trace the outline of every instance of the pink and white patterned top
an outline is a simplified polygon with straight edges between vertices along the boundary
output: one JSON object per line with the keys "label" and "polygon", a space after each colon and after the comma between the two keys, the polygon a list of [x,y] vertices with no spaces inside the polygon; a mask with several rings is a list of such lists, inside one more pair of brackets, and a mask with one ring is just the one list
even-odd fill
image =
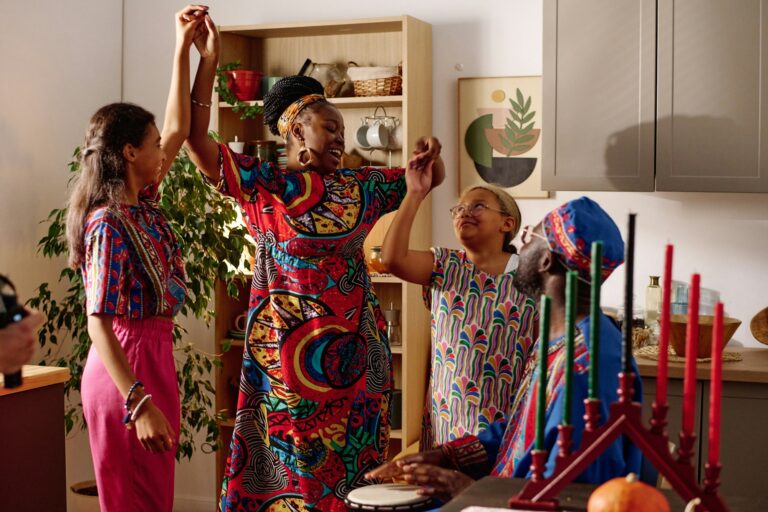
{"label": "pink and white patterned top", "polygon": [[432,364],[428,397],[422,434],[423,446],[432,446],[456,439],[468,434],[474,434],[505,417],[509,411],[534,341],[534,327],[537,317],[535,302],[518,291],[513,285],[514,269],[499,275],[491,275],[476,268],[463,251],[443,248],[433,248],[434,262],[431,284],[425,288],[425,301],[431,312]]}

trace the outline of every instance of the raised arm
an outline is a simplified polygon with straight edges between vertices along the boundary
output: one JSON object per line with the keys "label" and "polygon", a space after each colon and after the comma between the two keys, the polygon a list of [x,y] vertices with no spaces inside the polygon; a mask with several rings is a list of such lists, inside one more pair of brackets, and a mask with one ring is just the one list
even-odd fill
{"label": "raised arm", "polygon": [[189,5],[175,14],[176,34],[172,76],[166,107],[161,137],[161,144],[166,155],[166,159],[161,169],[160,182],[165,177],[189,132],[190,128],[190,104],[189,99],[190,75],[189,52],[195,34],[199,27],[204,21],[207,7],[199,5]]}
{"label": "raised arm", "polygon": [[[421,203],[429,192],[433,181],[433,170],[435,162],[431,160],[419,160],[417,155],[410,161],[406,170],[406,176],[407,192],[385,237],[382,248],[382,260],[392,274],[407,281],[423,285],[430,285],[434,261],[434,257],[431,251],[413,250],[409,248],[410,236],[414,219]],[[417,168],[420,163],[424,166]]]}
{"label": "raised arm", "polygon": [[204,22],[193,41],[200,54],[200,61],[196,74],[191,95],[192,108],[190,133],[186,141],[186,146],[193,162],[206,176],[214,182],[218,181],[220,176],[218,160],[219,156],[219,150],[217,145],[208,135],[208,130],[210,118],[212,95],[219,55],[219,33],[210,17],[206,15]]}

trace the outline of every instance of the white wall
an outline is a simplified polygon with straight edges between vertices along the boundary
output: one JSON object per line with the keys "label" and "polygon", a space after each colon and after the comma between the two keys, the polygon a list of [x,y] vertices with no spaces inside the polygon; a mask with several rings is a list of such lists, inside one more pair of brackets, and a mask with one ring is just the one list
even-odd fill
{"label": "white wall", "polygon": [[[124,100],[140,103],[162,119],[169,78],[173,39],[172,13],[182,7],[182,2],[166,0],[125,0],[125,41],[121,52],[122,7],[119,1],[78,0],[71,2],[0,0],[6,27],[0,33],[0,57],[5,67],[0,83],[0,141],[0,270],[12,274],[23,296],[28,296],[39,282],[55,280],[60,261],[53,264],[36,256],[34,244],[44,232],[38,223],[51,208],[62,206],[66,198],[66,167],[72,148],[81,141],[88,117],[99,105],[119,99],[122,85]],[[408,14],[433,24],[433,131],[443,142],[447,169],[457,169],[456,79],[460,77],[534,75],[542,73],[542,1],[525,0],[478,0],[471,2],[447,2],[436,0],[374,2],[337,0],[320,5],[316,1],[294,0],[284,9],[277,4],[242,0],[216,0],[209,2],[215,22],[224,25],[370,17]],[[636,287],[640,299],[649,274],[660,272],[664,244],[669,240],[676,245],[676,275],[685,278],[694,270],[702,273],[702,285],[721,290],[729,314],[745,321],[734,339],[756,346],[747,327],[752,315],[767,304],[768,206],[767,194],[590,193],[616,220],[623,230],[628,209],[638,212]],[[213,456],[197,452],[191,461],[177,466],[177,509],[182,510],[210,510],[214,494]],[[434,192],[434,244],[456,246],[447,209],[456,201],[457,181],[450,172],[445,184]],[[68,476],[71,482],[91,475],[82,434],[68,442]],[[536,223],[546,211],[579,194],[560,193],[550,200],[520,200],[525,223]],[[618,270],[605,286],[604,304],[620,305],[622,298],[623,270]],[[212,335],[196,322],[187,322],[191,338],[204,350],[211,350]]]}
{"label": "white wall", "polygon": [[[36,243],[46,231],[41,223],[51,209],[62,207],[66,200],[67,166],[74,148],[82,142],[88,118],[100,105],[121,99],[122,7],[119,1],[79,0],[68,2],[53,2],[41,0],[1,0],[0,5],[4,26],[0,33],[0,60],[3,64],[0,84],[0,272],[10,275],[17,287],[20,298],[27,299],[42,281],[55,282],[65,260],[51,261],[36,255]],[[66,446],[67,478],[70,483],[93,477],[87,436],[81,432],[69,436]]]}

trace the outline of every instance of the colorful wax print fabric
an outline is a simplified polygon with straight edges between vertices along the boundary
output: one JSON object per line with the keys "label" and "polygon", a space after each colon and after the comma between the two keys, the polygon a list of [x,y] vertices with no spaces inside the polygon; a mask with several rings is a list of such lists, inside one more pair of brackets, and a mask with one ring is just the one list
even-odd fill
{"label": "colorful wax print fabric", "polygon": [[346,168],[325,176],[310,171],[282,171],[275,165],[234,153],[221,145],[222,177],[217,188],[236,199],[244,211],[249,230],[257,244],[237,411],[229,459],[224,478],[220,507],[223,511],[312,510],[346,510],[343,501],[350,489],[366,484],[362,475],[382,462],[387,454],[392,373],[390,348],[384,333],[384,322],[367,273],[362,243],[380,215],[397,209],[405,193],[404,169]]}
{"label": "colorful wax print fabric", "polygon": [[425,291],[425,299],[431,310],[431,323],[432,345],[430,387],[422,437],[424,447],[443,443],[470,434],[475,434],[502,419],[511,412],[512,403],[534,340],[533,332],[537,317],[534,301],[516,290],[513,284],[514,270],[498,275],[492,275],[477,269],[462,250],[434,248],[434,263],[431,284]]}
{"label": "colorful wax print fabric", "polygon": [[143,190],[136,205],[120,205],[114,208],[102,207],[94,209],[87,218],[85,232],[85,259],[82,267],[87,303],[87,314],[108,314],[137,319],[159,316],[173,317],[180,310],[186,297],[186,276],[180,250],[175,236],[157,204],[157,187],[153,185]]}

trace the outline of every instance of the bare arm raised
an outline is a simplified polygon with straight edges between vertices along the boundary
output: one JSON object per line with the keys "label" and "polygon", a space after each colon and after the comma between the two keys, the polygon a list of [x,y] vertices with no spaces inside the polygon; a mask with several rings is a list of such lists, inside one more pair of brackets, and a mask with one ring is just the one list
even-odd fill
{"label": "bare arm raised", "polygon": [[407,193],[385,237],[382,248],[382,260],[391,273],[404,280],[423,285],[430,285],[434,257],[431,251],[409,249],[409,241],[413,223],[421,203],[433,187],[441,183],[444,177],[444,166],[441,158],[439,140],[432,138],[426,139],[422,138],[417,141],[416,148],[406,170]]}
{"label": "bare arm raised", "polygon": [[191,98],[192,108],[190,133],[185,143],[191,158],[198,168],[210,179],[215,182],[219,180],[219,167],[218,163],[219,153],[218,146],[208,135],[208,128],[210,120],[210,105],[219,57],[219,34],[210,16],[206,16],[204,22],[195,37],[194,43],[200,54],[200,61],[192,89]]}
{"label": "bare arm raised", "polygon": [[171,83],[167,101],[161,137],[161,144],[166,157],[161,169],[159,182],[165,177],[173,161],[189,133],[190,127],[189,77],[190,71],[190,59],[189,52],[194,36],[206,17],[207,6],[191,4],[175,14],[176,38]]}

